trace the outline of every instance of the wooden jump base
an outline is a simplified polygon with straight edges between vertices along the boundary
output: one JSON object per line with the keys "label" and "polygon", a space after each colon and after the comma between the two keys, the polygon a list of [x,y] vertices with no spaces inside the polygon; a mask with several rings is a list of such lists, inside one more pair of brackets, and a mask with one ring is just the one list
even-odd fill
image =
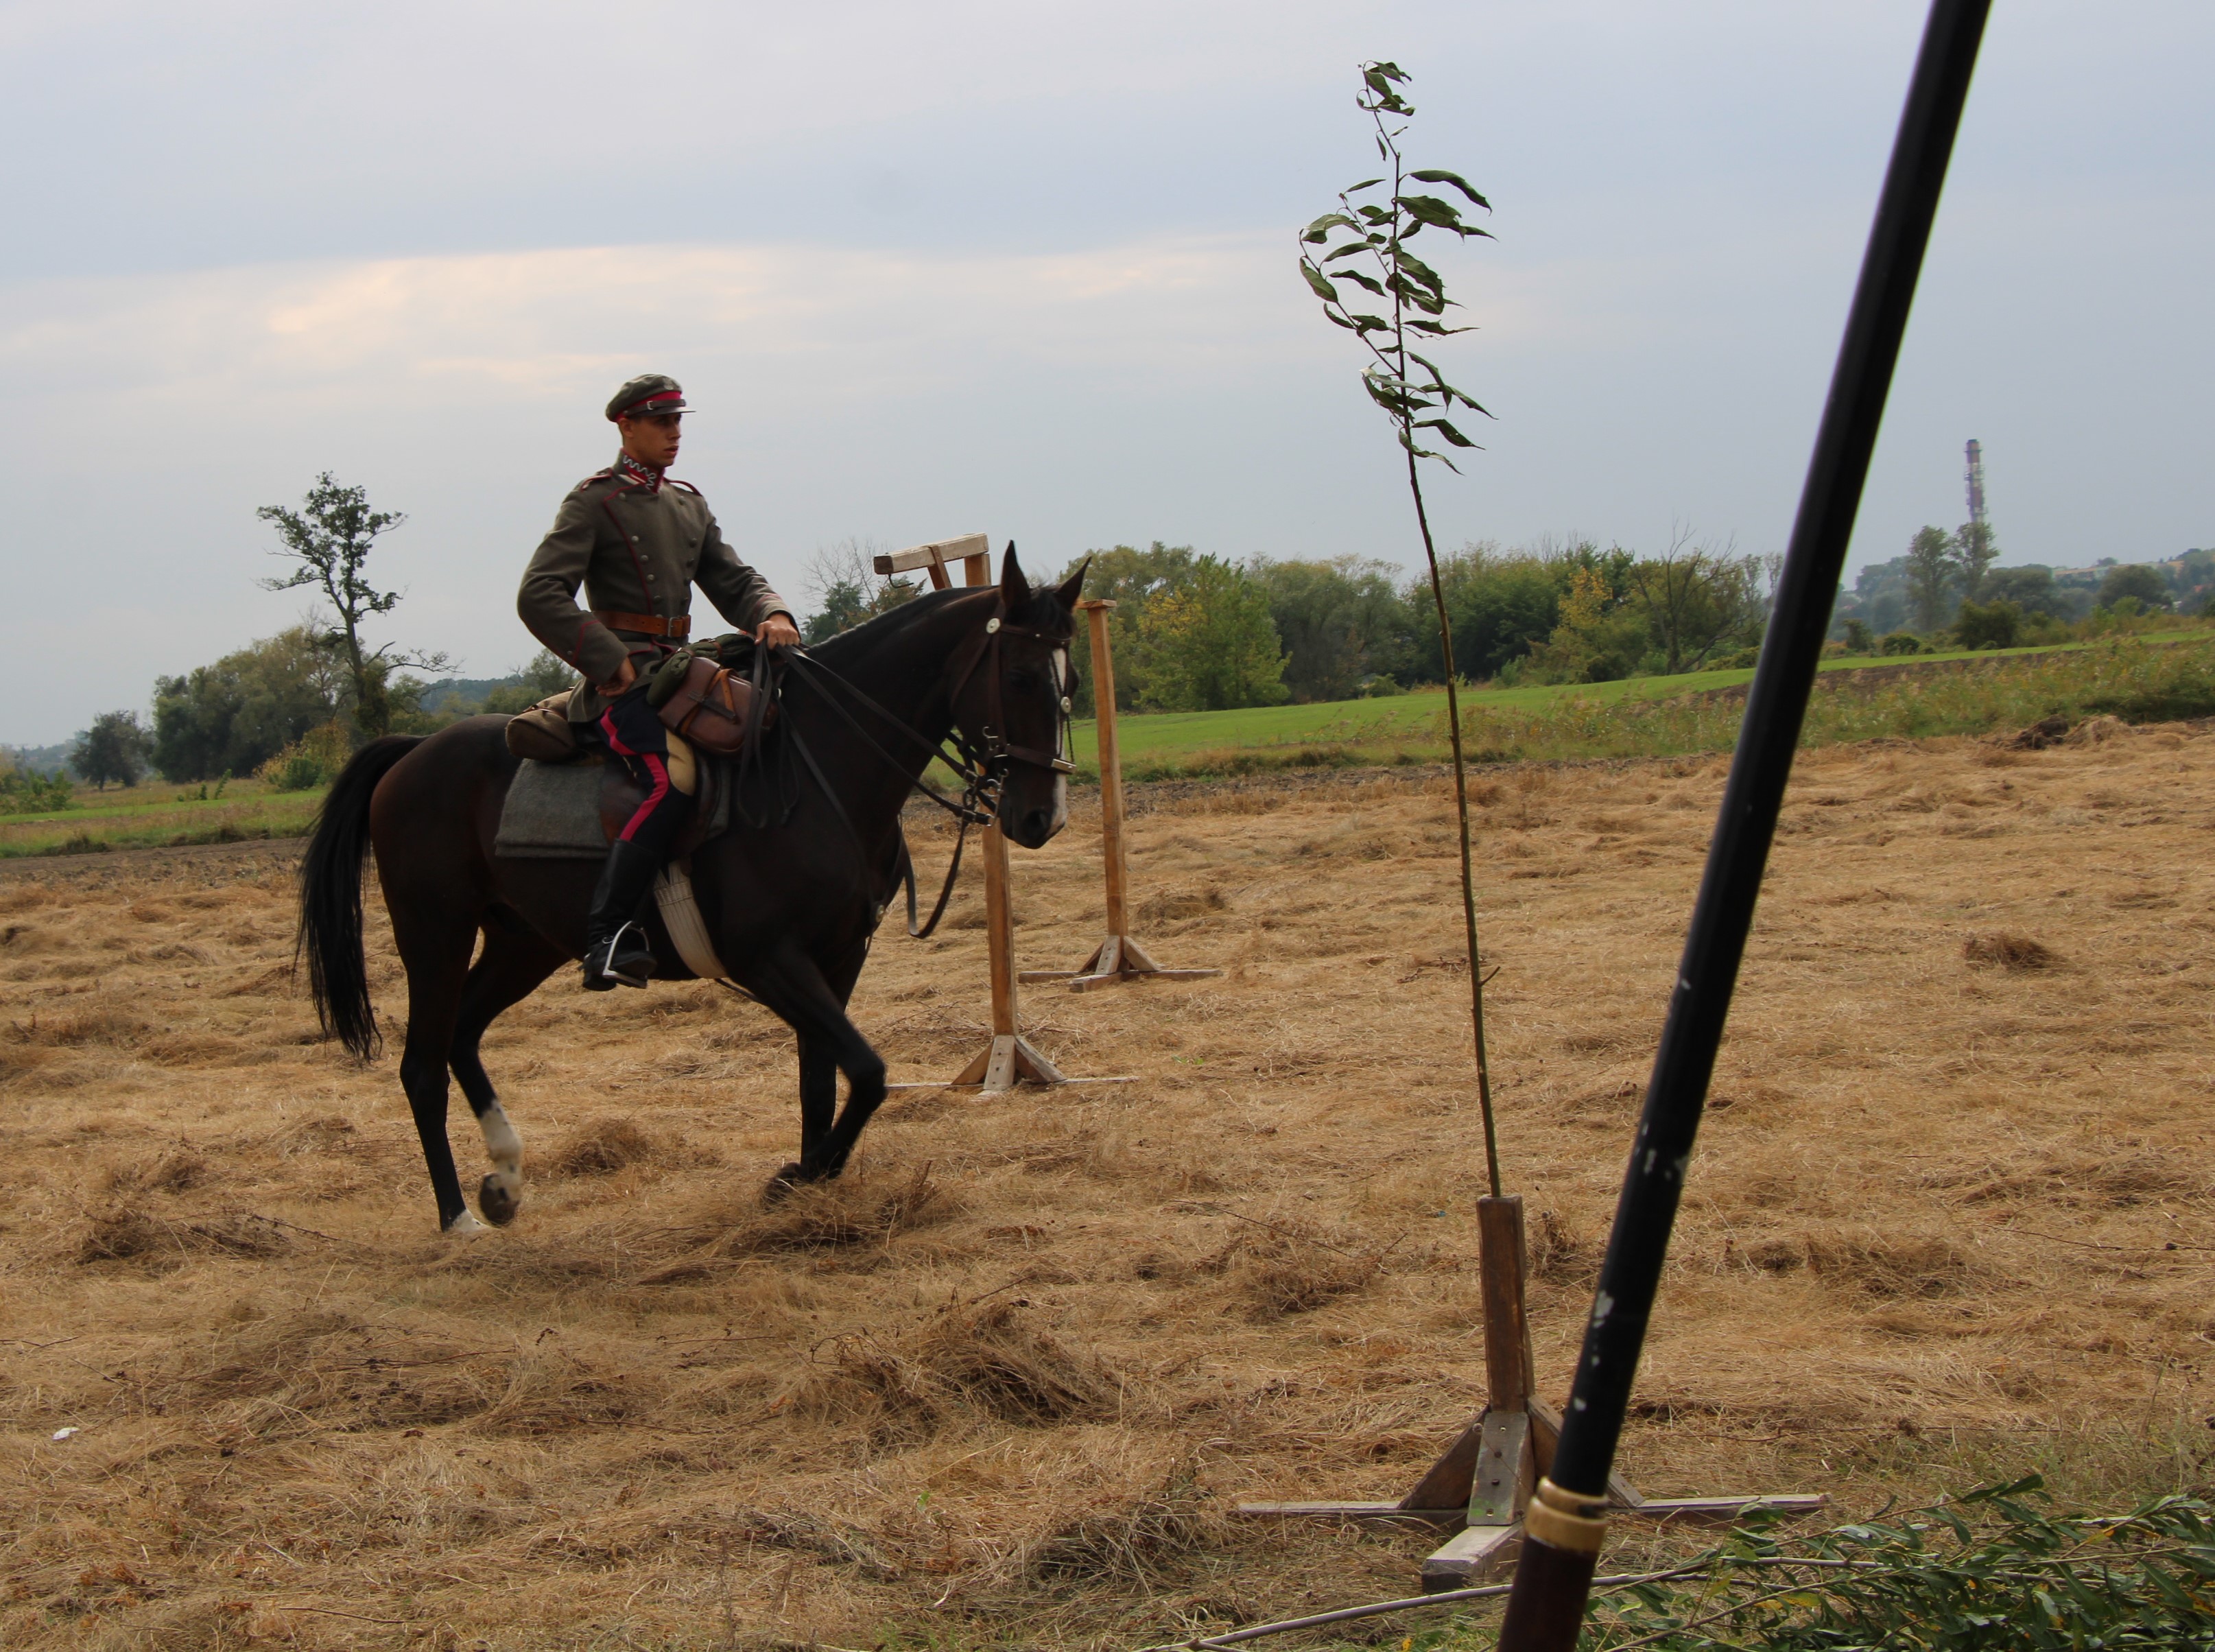
{"label": "wooden jump base", "polygon": [[[1512,1567],[1522,1537],[1522,1514],[1537,1478],[1549,1471],[1561,1424],[1557,1413],[1535,1397],[1533,1365],[1525,1310],[1525,1250],[1521,1198],[1508,1196],[1480,1199],[1478,1209],[1487,1368],[1488,1406],[1397,1502],[1257,1502],[1236,1505],[1233,1513],[1249,1517],[1317,1518],[1429,1526],[1454,1534],[1421,1563],[1421,1585],[1427,1594],[1473,1586]],[[1819,1510],[1828,1502],[1824,1494],[1647,1499],[1617,1473],[1609,1483],[1611,1508],[1629,1518],[1662,1522],[1727,1523],[1751,1508],[1796,1514]]]}
{"label": "wooden jump base", "polygon": [[1086,599],[1078,605],[1087,614],[1095,678],[1094,691],[1099,750],[1106,896],[1107,937],[1077,971],[1026,971],[1019,978],[1025,982],[1067,980],[1073,992],[1137,981],[1206,979],[1222,975],[1220,968],[1163,969],[1130,934],[1127,911],[1128,869],[1124,832],[1125,814],[1114,703],[1115,690],[1107,616],[1116,605],[1112,600]]}

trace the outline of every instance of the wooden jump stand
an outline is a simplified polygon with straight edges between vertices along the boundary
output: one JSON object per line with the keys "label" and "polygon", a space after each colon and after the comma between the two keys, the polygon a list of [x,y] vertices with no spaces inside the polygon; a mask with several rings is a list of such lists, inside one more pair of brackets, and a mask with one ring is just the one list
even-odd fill
{"label": "wooden jump stand", "polygon": [[[1559,1415],[1537,1397],[1524,1300],[1527,1266],[1521,1198],[1511,1195],[1480,1199],[1478,1209],[1487,1373],[1487,1407],[1397,1502],[1265,1502],[1235,1505],[1233,1513],[1250,1517],[1316,1518],[1428,1525],[1453,1534],[1421,1563],[1421,1585],[1427,1594],[1470,1587],[1512,1567],[1521,1538],[1523,1511],[1538,1477],[1549,1472],[1561,1425]],[[1618,1473],[1609,1484],[1611,1508],[1623,1516],[1660,1522],[1727,1523],[1752,1507],[1793,1514],[1813,1512],[1828,1502],[1824,1494],[1647,1499]]]}
{"label": "wooden jump stand", "polygon": [[[947,1084],[892,1084],[893,1090],[975,1086],[986,1094],[1006,1091],[1022,1081],[1041,1085],[1130,1082],[1126,1078],[1073,1079],[1064,1074],[1020,1033],[1007,842],[996,822],[982,826],[978,851],[985,871],[986,933],[991,998],[991,1037],[986,1047]],[[950,587],[947,562],[957,559],[963,563],[966,586],[991,584],[989,537],[979,532],[876,556],[873,564],[879,575],[888,577],[918,569],[927,570],[935,590]]]}
{"label": "wooden jump stand", "polygon": [[1220,968],[1166,969],[1158,966],[1130,932],[1127,909],[1128,869],[1124,828],[1126,817],[1116,723],[1115,690],[1107,614],[1117,605],[1110,599],[1086,599],[1077,605],[1087,615],[1095,681],[1106,891],[1106,937],[1083,965],[1075,971],[1026,971],[1020,977],[1025,982],[1068,980],[1071,991],[1081,992],[1108,986],[1139,981],[1206,979],[1223,975]]}

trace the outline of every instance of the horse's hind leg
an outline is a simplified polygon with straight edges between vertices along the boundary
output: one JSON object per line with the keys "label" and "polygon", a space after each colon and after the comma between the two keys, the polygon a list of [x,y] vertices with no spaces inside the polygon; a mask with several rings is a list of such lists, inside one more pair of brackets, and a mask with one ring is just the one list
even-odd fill
{"label": "horse's hind leg", "polygon": [[564,960],[565,955],[531,932],[518,934],[506,929],[496,912],[485,928],[485,947],[463,984],[449,1058],[451,1068],[479,1124],[494,1170],[481,1182],[477,1205],[486,1220],[502,1226],[513,1219],[520,1201],[522,1145],[483,1067],[480,1053],[481,1038],[494,1019],[534,991]]}
{"label": "horse's hind leg", "polygon": [[459,1233],[482,1230],[466,1207],[446,1130],[449,1053],[452,1047],[457,1010],[476,934],[476,922],[466,914],[454,912],[430,919],[388,897],[396,941],[407,973],[409,998],[407,1031],[400,1072],[433,1188],[442,1229]]}

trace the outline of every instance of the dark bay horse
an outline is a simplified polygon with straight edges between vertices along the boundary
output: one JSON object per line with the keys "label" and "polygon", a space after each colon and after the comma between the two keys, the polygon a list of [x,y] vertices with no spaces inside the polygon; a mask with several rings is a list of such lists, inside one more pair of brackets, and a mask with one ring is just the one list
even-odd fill
{"label": "dark bay horse", "polygon": [[[1032,589],[1009,545],[998,586],[927,593],[817,648],[788,669],[777,740],[803,742],[789,818],[713,837],[692,854],[691,881],[715,950],[733,980],[792,1027],[798,1037],[801,1153],[771,1180],[770,1191],[838,1175],[886,1090],[885,1064],[844,1013],[875,928],[905,867],[900,809],[940,742],[950,737],[982,757],[1001,782],[996,820],[1010,841],[1040,847],[1065,822],[1065,775],[1058,756],[1073,682],[1067,650],[1083,570],[1058,589]],[[427,737],[388,737],[369,743],[338,777],[323,806],[301,871],[300,943],[322,1025],[365,1059],[379,1045],[362,951],[362,859],[371,847],[408,987],[408,1021],[399,1073],[420,1134],[444,1230],[475,1232],[446,1131],[449,1072],[473,1108],[495,1170],[480,1184],[479,1208],[495,1225],[512,1220],[521,1193],[521,1145],[479,1058],[488,1026],[582,949],[598,862],[500,858],[494,848],[506,793],[519,766],[504,742],[505,717],[478,715]],[[692,978],[656,917],[649,923],[660,979]],[[849,1084],[844,1109],[837,1108],[837,1072]]]}

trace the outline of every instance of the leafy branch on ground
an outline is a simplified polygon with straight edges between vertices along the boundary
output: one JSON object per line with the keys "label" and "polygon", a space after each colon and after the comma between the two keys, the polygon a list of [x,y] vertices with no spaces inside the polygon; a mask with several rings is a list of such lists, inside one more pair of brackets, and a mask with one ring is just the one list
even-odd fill
{"label": "leafy branch on ground", "polygon": [[2035,1475],[1896,1516],[1844,1526],[1805,1539],[1786,1539],[1774,1521],[1749,1522],[1703,1558],[1699,1577],[1639,1584],[1598,1606],[1581,1644],[1592,1652],[1685,1652],[1725,1646],[1791,1652],[1880,1647],[1951,1652],[1997,1647],[2047,1649],[2180,1649],[2215,1645],[2215,1504],[2181,1494],[2155,1499],[2120,1517],[2053,1514]]}

